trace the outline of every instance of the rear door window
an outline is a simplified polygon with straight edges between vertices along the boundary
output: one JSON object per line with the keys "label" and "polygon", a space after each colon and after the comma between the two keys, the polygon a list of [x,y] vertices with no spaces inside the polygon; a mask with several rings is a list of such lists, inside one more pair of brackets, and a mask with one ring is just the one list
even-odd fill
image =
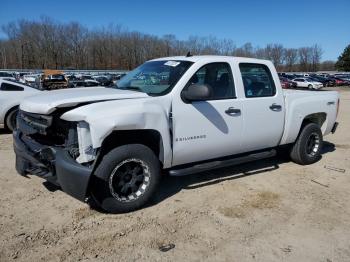
{"label": "rear door window", "polygon": [[248,98],[261,97],[265,97],[274,96],[276,93],[275,83],[274,82],[271,73],[269,69],[266,65],[261,64],[247,63],[240,63],[239,66],[241,73],[245,92],[245,96]]}

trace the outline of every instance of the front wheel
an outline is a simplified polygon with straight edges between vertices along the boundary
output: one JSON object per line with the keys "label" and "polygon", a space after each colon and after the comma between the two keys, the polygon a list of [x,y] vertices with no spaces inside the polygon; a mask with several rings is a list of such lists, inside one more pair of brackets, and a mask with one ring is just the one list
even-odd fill
{"label": "front wheel", "polygon": [[305,125],[296,141],[292,147],[290,154],[291,159],[296,163],[303,165],[311,164],[316,162],[320,159],[321,155],[321,151],[323,143],[323,137],[320,128],[317,124],[313,123],[308,123],[310,124]]}
{"label": "front wheel", "polygon": [[156,190],[160,180],[160,165],[158,159],[150,148],[140,144],[130,144],[121,146],[114,149],[105,155],[94,173],[94,179],[91,188],[91,195],[94,201],[94,205],[96,204],[105,211],[111,213],[123,213],[132,211],[140,208],[150,201]]}
{"label": "front wheel", "polygon": [[6,125],[7,129],[8,129],[12,132],[16,127],[16,120],[18,112],[18,108],[14,108],[16,109],[12,109],[8,114],[6,118]]}
{"label": "front wheel", "polygon": [[311,84],[309,85],[308,86],[309,89],[313,89],[313,87]]}

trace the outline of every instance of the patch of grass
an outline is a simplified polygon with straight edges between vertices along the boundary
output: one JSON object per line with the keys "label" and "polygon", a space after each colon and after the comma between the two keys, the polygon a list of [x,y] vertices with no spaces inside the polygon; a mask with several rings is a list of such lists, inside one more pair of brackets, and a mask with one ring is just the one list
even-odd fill
{"label": "patch of grass", "polygon": [[93,210],[88,207],[82,207],[84,208],[79,208],[75,210],[74,215],[74,219],[77,221],[79,221],[91,216],[97,213],[97,212]]}
{"label": "patch of grass", "polygon": [[217,210],[222,214],[227,217],[234,218],[243,218],[247,216],[251,209],[269,209],[273,208],[277,206],[280,200],[280,196],[278,194],[268,191],[264,191],[260,192],[255,195],[250,196],[248,199],[244,200],[242,204],[237,206],[231,207],[222,207]]}
{"label": "patch of grass", "polygon": [[245,210],[243,208],[239,207],[222,207],[224,208],[219,208],[219,212],[223,214],[224,216],[232,218],[244,218],[246,215]]}
{"label": "patch of grass", "polygon": [[267,191],[264,191],[260,192],[252,199],[246,203],[250,206],[254,208],[261,209],[266,209],[273,208],[278,204],[280,196],[278,194],[271,192]]}

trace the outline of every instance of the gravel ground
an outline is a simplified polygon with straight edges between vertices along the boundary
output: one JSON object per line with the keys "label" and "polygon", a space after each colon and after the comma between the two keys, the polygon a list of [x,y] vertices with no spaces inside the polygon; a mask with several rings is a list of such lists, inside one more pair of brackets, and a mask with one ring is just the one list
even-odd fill
{"label": "gravel ground", "polygon": [[[161,188],[154,203],[146,208],[133,213],[117,215],[103,214],[91,209],[85,204],[50,186],[38,177],[22,177],[16,174],[14,166],[15,161],[11,135],[1,132],[0,138],[0,261],[133,261],[137,260],[156,261],[350,261],[350,116],[350,91],[341,90],[341,109],[338,119],[340,126],[335,134],[327,136],[322,158],[318,163],[308,166],[299,166],[284,158],[275,158],[185,177],[165,177],[161,184]],[[346,172],[328,170],[325,166],[341,168]]]}

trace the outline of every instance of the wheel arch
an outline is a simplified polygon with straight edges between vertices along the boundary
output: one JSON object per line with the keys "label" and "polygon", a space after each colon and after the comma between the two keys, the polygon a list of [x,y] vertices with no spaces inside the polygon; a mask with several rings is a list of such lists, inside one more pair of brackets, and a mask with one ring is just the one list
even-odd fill
{"label": "wheel arch", "polygon": [[95,171],[102,161],[103,157],[112,150],[120,146],[131,144],[141,144],[148,147],[152,150],[159,161],[160,167],[162,169],[164,162],[164,157],[163,140],[161,135],[159,131],[152,129],[143,129],[139,130],[118,130],[114,131],[105,138],[102,143],[92,169],[91,174],[86,191],[86,197],[91,206],[95,206],[94,200],[91,197],[91,193],[92,187],[97,186],[99,182],[105,179],[95,175]]}
{"label": "wheel arch", "polygon": [[318,125],[320,127],[322,134],[324,134],[327,128],[327,118],[328,116],[326,112],[317,112],[315,113],[307,114],[304,116],[297,116],[296,114],[288,116],[293,120],[289,120],[285,126],[285,131],[282,138],[280,145],[291,144],[295,142],[299,136],[304,127],[309,123],[314,123]]}
{"label": "wheel arch", "polygon": [[158,130],[150,129],[142,129],[138,130],[115,130],[104,139],[101,145],[98,156],[94,165],[94,170],[101,161],[104,155],[105,155],[113,149],[119,146],[130,144],[140,144],[144,145],[148,147],[152,150],[159,160],[162,166],[164,162],[164,149],[162,136]]}
{"label": "wheel arch", "polygon": [[314,123],[318,125],[322,130],[324,125],[324,124],[326,121],[327,117],[327,113],[323,112],[320,112],[316,113],[310,114],[306,116],[305,116],[301,124],[301,126],[299,132],[300,134],[300,132],[305,125],[309,123]]}
{"label": "wheel arch", "polygon": [[321,131],[322,134],[323,132],[325,127],[324,123],[326,122],[327,118],[327,114],[324,112],[320,112],[316,113],[310,114],[304,117],[301,123],[298,134],[296,138],[297,139],[300,135],[300,134],[303,129],[307,124],[312,123],[316,124],[320,127]]}
{"label": "wheel arch", "polygon": [[15,106],[10,107],[6,112],[4,116],[4,121],[3,119],[4,125],[4,127],[7,129],[8,128],[7,125],[6,121],[7,123],[7,118],[10,113],[14,110],[19,109],[19,105],[15,105]]}

